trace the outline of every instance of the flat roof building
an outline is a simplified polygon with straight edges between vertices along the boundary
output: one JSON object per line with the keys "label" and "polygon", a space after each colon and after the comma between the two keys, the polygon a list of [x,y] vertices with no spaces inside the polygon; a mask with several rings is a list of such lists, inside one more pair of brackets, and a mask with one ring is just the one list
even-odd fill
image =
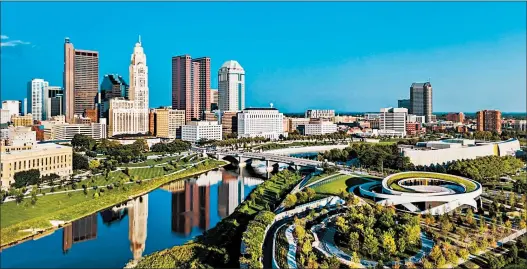
{"label": "flat roof building", "polygon": [[38,169],[42,177],[53,173],[58,175],[63,178],[68,177],[72,172],[72,154],[73,152],[71,147],[51,143],[49,144],[45,144],[31,145],[22,147],[18,146],[7,146],[2,143],[0,152],[3,155],[0,161],[1,165],[1,189],[8,189],[10,185],[14,183],[14,177],[15,173],[32,169]]}
{"label": "flat roof building", "polygon": [[216,121],[191,121],[186,125],[182,126],[182,140],[192,142],[198,142],[202,140],[222,140],[222,126]]}
{"label": "flat roof building", "polygon": [[273,140],[276,140],[288,134],[284,132],[283,123],[283,113],[281,113],[275,108],[247,108],[238,113],[238,138],[247,137],[262,137]]}

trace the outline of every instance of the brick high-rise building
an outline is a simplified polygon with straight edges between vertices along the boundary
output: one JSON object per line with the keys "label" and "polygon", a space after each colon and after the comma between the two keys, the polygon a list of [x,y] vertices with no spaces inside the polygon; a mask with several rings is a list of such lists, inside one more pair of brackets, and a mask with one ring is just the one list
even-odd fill
{"label": "brick high-rise building", "polygon": [[87,109],[92,109],[95,107],[96,97],[98,92],[99,60],[99,54],[97,51],[81,50],[76,49],[67,37],[64,44],[64,65],[63,82],[65,98],[64,99],[64,107],[67,121],[70,122],[74,119],[74,114],[82,114]]}
{"label": "brick high-rise building", "polygon": [[210,111],[210,58],[206,57],[195,59],[193,60],[190,55],[181,55],[172,58],[172,109],[185,110],[186,122],[189,122],[193,119],[200,119],[205,111]]}
{"label": "brick high-rise building", "polygon": [[495,131],[499,133],[501,133],[501,112],[498,110],[481,110],[483,111],[479,111],[476,113],[477,125],[477,130],[480,131]]}
{"label": "brick high-rise building", "polygon": [[460,113],[448,113],[446,116],[446,120],[449,121],[460,123],[463,123],[465,119],[464,113],[462,112],[458,112]]}

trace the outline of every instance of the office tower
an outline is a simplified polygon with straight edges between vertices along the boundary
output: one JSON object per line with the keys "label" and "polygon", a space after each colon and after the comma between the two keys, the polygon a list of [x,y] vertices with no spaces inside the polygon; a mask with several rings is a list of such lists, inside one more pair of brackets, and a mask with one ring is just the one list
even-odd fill
{"label": "office tower", "polygon": [[149,92],[148,85],[148,68],[146,64],[146,58],[140,38],[134,48],[129,69],[130,75],[129,100],[126,100],[125,97],[114,97],[109,99],[109,105],[108,114],[109,124],[108,129],[109,133],[109,137],[122,134],[145,134],[149,132],[149,111],[148,107],[149,101],[148,96]]}
{"label": "office tower", "polygon": [[120,76],[116,74],[109,74],[105,75],[101,84],[100,99],[99,107],[98,107],[101,118],[108,118],[109,102],[110,98],[123,97],[124,99],[128,99],[129,87],[128,83]]}
{"label": "office tower", "polygon": [[73,120],[74,114],[82,114],[87,109],[93,109],[95,106],[95,102],[98,91],[99,59],[99,54],[97,51],[81,50],[76,49],[67,37],[64,44],[64,69],[63,78],[65,99],[65,103],[64,107],[67,121],[70,122]]}
{"label": "office tower", "polygon": [[29,113],[31,113],[33,117],[33,120],[40,121],[45,119],[45,113],[43,105],[44,105],[44,96],[49,86],[49,82],[45,81],[42,79],[34,79],[29,82],[28,81],[27,94],[29,102],[28,106],[30,110]]}
{"label": "office tower", "polygon": [[398,136],[402,137],[406,136],[406,119],[409,111],[405,108],[383,108],[380,110],[379,129],[379,135],[388,136]]}
{"label": "office tower", "polygon": [[21,105],[21,102],[17,100],[6,100],[2,102],[2,109],[5,110],[9,111],[8,114],[9,112],[8,116],[10,117],[14,115],[16,116],[20,115],[21,111],[20,109]]}
{"label": "office tower", "polygon": [[199,87],[198,85],[199,91],[199,96],[200,100],[199,109],[199,113],[200,117],[204,112],[209,111],[211,106],[210,92],[211,84],[210,86],[211,81],[210,76],[211,72],[210,67],[210,57],[202,57],[191,60],[195,63],[199,63]]}
{"label": "office tower", "polygon": [[185,123],[185,111],[181,110],[176,110],[165,108],[162,108],[153,110],[154,116],[154,126],[155,126],[153,134],[158,137],[165,138],[176,138],[181,137],[181,128]]}
{"label": "office tower", "polygon": [[190,55],[184,55],[172,57],[172,109],[185,110],[186,120],[187,123],[193,119],[200,119],[205,111],[209,111],[210,107],[210,58],[206,57],[196,59],[192,59]]}
{"label": "office tower", "polygon": [[218,97],[219,107],[220,111],[242,111],[245,107],[245,72],[241,65],[237,61],[231,60],[224,63],[219,70],[218,73],[219,99]]}
{"label": "office tower", "polygon": [[499,133],[501,133],[501,112],[498,110],[481,110],[483,111],[479,111],[476,113],[477,125],[477,130],[480,131],[495,131]]}
{"label": "office tower", "polygon": [[54,86],[50,86],[45,90],[44,97],[44,109],[45,113],[43,117],[44,121],[52,117],[53,116],[62,115],[62,111],[63,105],[62,106],[63,98],[63,89],[60,87]]}
{"label": "office tower", "polygon": [[446,115],[446,119],[447,121],[451,121],[457,123],[463,123],[465,119],[464,113],[462,112],[458,112],[460,113],[449,113]]}
{"label": "office tower", "polygon": [[410,109],[409,113],[419,116],[425,116],[425,122],[432,122],[433,103],[432,94],[432,87],[429,81],[424,83],[412,83],[410,90]]}
{"label": "office tower", "polygon": [[410,108],[411,104],[410,99],[401,99],[399,100],[398,101],[398,108],[405,108],[409,110],[410,110]]}
{"label": "office tower", "polygon": [[283,125],[283,113],[281,113],[275,108],[245,108],[244,110],[237,114],[238,118],[238,138],[247,137],[262,137],[274,140],[279,139],[281,135],[285,135]]}
{"label": "office tower", "polygon": [[23,115],[27,115],[28,114],[27,107],[27,98],[24,98],[23,101]]}
{"label": "office tower", "polygon": [[213,111],[218,109],[218,104],[219,106],[218,99],[219,96],[218,89],[211,89],[210,92],[211,106],[210,110]]}

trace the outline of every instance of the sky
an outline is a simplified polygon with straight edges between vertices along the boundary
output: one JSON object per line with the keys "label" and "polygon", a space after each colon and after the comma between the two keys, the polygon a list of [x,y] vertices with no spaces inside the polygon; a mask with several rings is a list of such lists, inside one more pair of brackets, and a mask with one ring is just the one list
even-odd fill
{"label": "sky", "polygon": [[62,86],[64,37],[69,37],[75,48],[100,51],[99,74],[101,82],[104,74],[117,73],[128,79],[128,69],[133,48],[140,34],[147,58],[149,73],[150,107],[171,105],[171,57],[186,54],[196,57],[211,56],[211,86],[217,89],[217,70],[227,60],[237,60],[246,71],[246,107],[274,106],[284,112],[301,112],[307,109],[334,109],[341,112],[378,111],[383,107],[397,106],[397,99],[409,98],[410,83],[430,81],[433,87],[433,108],[435,112],[474,111],[485,109],[499,109],[505,112],[526,112],[526,68],[526,2],[236,2],[0,2],[1,66],[1,100],[24,99],[27,82],[33,78],[43,78],[55,86]]}

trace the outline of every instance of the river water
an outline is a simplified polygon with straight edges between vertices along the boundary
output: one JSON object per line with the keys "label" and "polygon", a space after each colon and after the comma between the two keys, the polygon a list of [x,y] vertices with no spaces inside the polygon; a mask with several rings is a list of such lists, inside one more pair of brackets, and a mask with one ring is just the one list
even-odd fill
{"label": "river water", "polygon": [[231,214],[239,203],[263,180],[249,175],[245,168],[239,173],[221,169],[203,174],[198,177],[171,183],[126,203],[94,214],[79,220],[40,239],[28,241],[3,250],[0,254],[0,268],[121,268],[129,261],[160,250],[183,244],[213,227],[222,219]]}

